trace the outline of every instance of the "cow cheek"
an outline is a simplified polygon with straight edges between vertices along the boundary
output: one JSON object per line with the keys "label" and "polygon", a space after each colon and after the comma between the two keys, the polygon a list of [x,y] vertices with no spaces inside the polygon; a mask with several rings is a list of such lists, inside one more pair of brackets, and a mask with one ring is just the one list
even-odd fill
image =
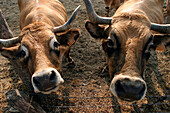
{"label": "cow cheek", "polygon": [[124,64],[124,61],[123,56],[125,55],[121,54],[122,55],[114,54],[116,55],[112,54],[113,55],[109,57],[107,56],[106,55],[106,59],[109,70],[109,74],[111,78],[113,78],[115,73],[116,73],[120,72]]}
{"label": "cow cheek", "polygon": [[69,46],[65,46],[67,47],[60,47],[60,55],[59,58],[61,62],[62,60],[62,59],[65,53],[69,50]]}
{"label": "cow cheek", "polygon": [[145,69],[147,60],[146,62],[146,59],[144,59],[142,60],[141,69],[141,74],[142,76]]}
{"label": "cow cheek", "polygon": [[33,75],[33,74],[35,70],[35,66],[32,61],[33,60],[28,60],[27,64],[28,62],[27,66],[28,70],[31,75]]}
{"label": "cow cheek", "polygon": [[116,73],[116,68],[117,68],[115,64],[116,64],[116,62],[113,57],[110,57],[106,56],[107,66],[108,64],[110,78],[113,78],[115,73]]}
{"label": "cow cheek", "polygon": [[60,68],[61,62],[62,64],[62,59],[60,59],[60,54],[59,56],[57,55],[53,52],[52,54],[51,52],[51,57],[50,58],[52,63],[56,68]]}

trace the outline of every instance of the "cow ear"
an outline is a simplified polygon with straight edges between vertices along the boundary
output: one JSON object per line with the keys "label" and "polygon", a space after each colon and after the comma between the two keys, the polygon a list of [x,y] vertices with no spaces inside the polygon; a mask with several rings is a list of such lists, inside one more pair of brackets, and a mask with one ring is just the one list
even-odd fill
{"label": "cow ear", "polygon": [[170,34],[157,34],[152,36],[155,38],[153,38],[153,42],[156,47],[156,50],[164,51],[166,45],[167,47],[170,43]]}
{"label": "cow ear", "polygon": [[62,45],[67,45],[72,46],[79,38],[81,34],[80,30],[75,28],[73,29],[68,30],[70,31],[64,32],[65,33],[58,35],[59,34],[55,34],[57,35],[57,39],[61,46]]}
{"label": "cow ear", "polygon": [[86,21],[85,26],[86,29],[93,38],[98,39],[100,40],[104,38],[105,39],[108,37],[105,31],[105,28],[100,26],[97,24],[91,23],[90,21]]}
{"label": "cow ear", "polygon": [[7,48],[4,47],[0,48],[0,51],[1,55],[7,58],[11,59],[15,59],[18,55],[18,50],[19,46],[16,46]]}

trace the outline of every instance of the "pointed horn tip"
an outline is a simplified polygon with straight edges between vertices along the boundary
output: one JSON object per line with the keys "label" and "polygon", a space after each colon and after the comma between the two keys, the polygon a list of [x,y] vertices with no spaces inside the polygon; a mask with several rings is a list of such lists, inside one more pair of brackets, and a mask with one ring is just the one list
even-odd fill
{"label": "pointed horn tip", "polygon": [[95,10],[91,2],[91,0],[83,0],[85,4],[86,8],[87,16],[88,14],[88,19],[92,22],[98,24],[109,24],[110,26],[112,19],[112,17],[103,17],[98,15]]}
{"label": "pointed horn tip", "polygon": [[74,11],[73,13],[78,12],[79,8],[80,10],[81,5],[79,5]]}
{"label": "pointed horn tip", "polygon": [[82,6],[80,4],[76,9],[78,9]]}
{"label": "pointed horn tip", "polygon": [[[81,6],[80,4],[74,11],[72,14],[71,18],[64,25],[58,26],[53,28],[52,30],[53,32],[62,32],[65,31],[66,29],[69,29],[72,26],[70,25],[72,21],[76,18],[77,13]],[[65,27],[65,29],[61,29],[62,27]],[[69,25],[67,26],[67,24]],[[70,24],[67,23],[70,23]],[[66,26],[67,26],[67,27]],[[61,30],[60,29],[61,29]]]}

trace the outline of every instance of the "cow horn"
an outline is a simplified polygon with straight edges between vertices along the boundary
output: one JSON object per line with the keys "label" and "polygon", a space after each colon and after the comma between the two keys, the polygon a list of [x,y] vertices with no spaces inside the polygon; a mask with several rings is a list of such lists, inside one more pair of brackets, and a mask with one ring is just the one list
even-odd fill
{"label": "cow horn", "polygon": [[7,39],[0,39],[0,46],[7,47],[9,47],[21,41],[22,37],[13,37],[15,38]]}
{"label": "cow horn", "polygon": [[163,33],[170,34],[170,24],[159,24],[151,23],[151,28],[149,29],[160,32],[161,33]]}
{"label": "cow horn", "polygon": [[94,9],[90,0],[84,0],[85,6],[86,6],[87,14],[89,18],[89,19],[92,23],[101,24],[111,24],[112,18],[110,17],[102,17],[96,14],[96,13]]}
{"label": "cow horn", "polygon": [[58,32],[63,32],[67,30],[71,27],[71,23],[73,22],[76,17],[78,11],[80,7],[80,4],[74,11],[71,16],[69,20],[64,24],[60,26],[55,27],[53,28],[53,32],[57,33]]}
{"label": "cow horn", "polygon": [[[1,8],[0,11],[0,23],[1,29],[0,27],[0,32],[2,32],[2,33],[0,37],[1,38],[0,41],[0,48],[3,47],[9,47],[19,42],[20,40],[21,42],[22,37],[17,38],[19,37],[14,37],[13,34],[10,29],[2,13]],[[10,39],[5,39],[8,38]]]}

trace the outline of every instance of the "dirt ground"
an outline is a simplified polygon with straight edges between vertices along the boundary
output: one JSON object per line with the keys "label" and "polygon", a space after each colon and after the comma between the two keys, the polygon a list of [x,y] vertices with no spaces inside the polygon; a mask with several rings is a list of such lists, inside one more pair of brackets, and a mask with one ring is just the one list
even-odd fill
{"label": "dirt ground", "polygon": [[[76,20],[73,25],[73,27],[81,28],[82,35],[76,44],[72,48],[71,55],[76,65],[73,67],[68,66],[64,60],[62,69],[65,82],[59,89],[59,91],[50,95],[37,95],[36,100],[39,104],[46,112],[51,113],[65,112],[78,113],[78,112],[82,113],[131,113],[166,112],[170,112],[170,105],[169,103],[170,99],[168,95],[170,95],[170,47],[167,48],[165,52],[158,52],[153,53],[148,62],[144,73],[145,75],[144,77],[147,84],[148,89],[146,97],[141,101],[138,102],[133,105],[130,103],[121,102],[114,97],[112,95],[109,89],[110,81],[109,77],[108,72],[102,71],[105,64],[105,56],[100,43],[96,43],[95,39],[92,39],[85,29],[84,24],[87,19],[85,7],[82,0],[59,0],[62,2],[66,9],[68,16],[69,17],[75,8],[79,5],[82,5]],[[24,86],[21,81],[10,62],[5,58],[0,55],[0,112],[9,113],[13,113],[17,111],[7,104],[5,97],[5,92],[10,89],[17,89],[24,90]],[[0,0],[0,7],[9,25],[15,36],[16,36],[20,33],[19,24],[19,12],[17,4],[17,0]],[[92,0],[96,11],[100,16],[105,16],[104,0]],[[114,10],[110,13],[113,14]]]}

